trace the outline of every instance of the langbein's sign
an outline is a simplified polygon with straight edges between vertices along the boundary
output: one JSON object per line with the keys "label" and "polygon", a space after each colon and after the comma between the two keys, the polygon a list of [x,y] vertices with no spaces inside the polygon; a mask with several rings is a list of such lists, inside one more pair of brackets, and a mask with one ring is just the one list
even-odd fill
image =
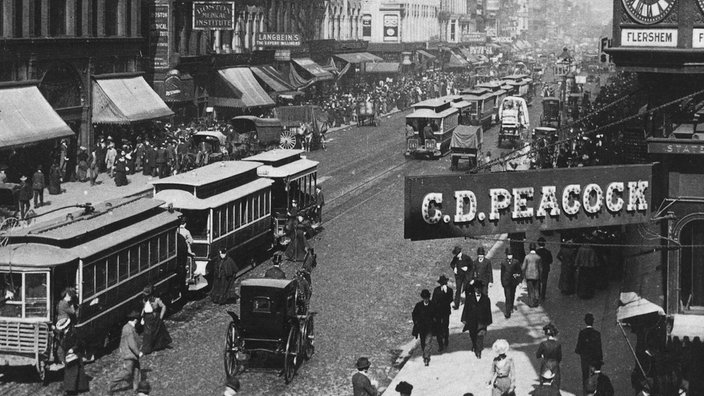
{"label": "langbein's sign", "polygon": [[619,166],[587,167],[528,171],[434,176],[407,176],[405,182],[405,214],[404,235],[406,239],[420,240],[527,231],[532,229],[549,230],[641,223],[649,221],[651,205],[653,165],[625,165]]}

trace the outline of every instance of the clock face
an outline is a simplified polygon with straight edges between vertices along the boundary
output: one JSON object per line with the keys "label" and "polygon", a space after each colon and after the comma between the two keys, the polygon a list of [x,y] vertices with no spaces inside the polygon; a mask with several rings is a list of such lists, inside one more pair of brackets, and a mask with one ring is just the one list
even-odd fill
{"label": "clock face", "polygon": [[[653,24],[659,22],[665,18],[674,7],[677,0],[621,0],[624,6],[630,16],[637,21],[644,24]],[[701,6],[704,0],[698,0]]]}

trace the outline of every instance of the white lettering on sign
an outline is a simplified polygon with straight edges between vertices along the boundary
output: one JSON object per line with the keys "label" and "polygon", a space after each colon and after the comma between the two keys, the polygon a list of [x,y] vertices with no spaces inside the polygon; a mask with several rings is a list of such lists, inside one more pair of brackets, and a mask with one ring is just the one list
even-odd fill
{"label": "white lettering on sign", "polygon": [[646,47],[677,47],[678,33],[677,29],[621,29],[621,46]]}
{"label": "white lettering on sign", "polygon": [[692,47],[695,48],[704,48],[704,29],[702,28],[694,28],[693,30]]}
{"label": "white lettering on sign", "polygon": [[[577,216],[582,211],[590,215],[595,215],[606,209],[613,214],[620,212],[624,209],[624,191],[627,184],[628,192],[626,212],[638,212],[647,211],[649,207],[645,193],[649,186],[649,181],[610,182],[605,189],[597,183],[587,184],[584,188],[579,184],[572,184],[565,186],[561,193],[561,204],[558,203],[556,186],[540,186],[540,200],[534,198],[537,188],[531,187],[514,188],[510,191],[503,188],[494,188],[489,190],[490,209],[489,221],[497,222],[505,212],[510,211],[511,219],[518,220],[535,217],[542,218],[547,216],[556,217],[562,212],[569,216]],[[475,220],[484,221],[483,213],[477,214],[478,203],[475,193],[469,190],[461,190],[453,192],[456,201],[454,219],[454,223],[467,223]],[[424,221],[429,224],[437,224],[442,221],[449,222],[451,217],[442,213],[443,193],[427,193],[423,199],[421,211]],[[530,201],[538,201],[538,206],[536,210],[530,205]]]}

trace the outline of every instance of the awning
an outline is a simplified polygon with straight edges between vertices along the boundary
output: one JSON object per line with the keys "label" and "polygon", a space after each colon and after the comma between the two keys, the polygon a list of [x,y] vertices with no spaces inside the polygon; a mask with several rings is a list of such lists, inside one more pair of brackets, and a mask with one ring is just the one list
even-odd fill
{"label": "awning", "polygon": [[704,316],[700,315],[693,315],[675,314],[672,329],[669,336],[673,338],[677,337],[682,341],[686,336],[691,342],[696,338],[700,338],[700,341],[704,341]]}
{"label": "awning", "polygon": [[417,50],[416,52],[425,58],[431,60],[436,58],[436,56],[429,53],[423,50]]}
{"label": "awning", "polygon": [[335,77],[329,72],[325,70],[318,64],[309,58],[292,58],[292,61],[298,65],[303,68],[308,72],[314,77],[314,81],[321,81],[330,80]]}
{"label": "awning", "polygon": [[400,65],[398,62],[381,62],[377,63],[370,63],[366,64],[366,73],[398,73]]}
{"label": "awning", "polygon": [[159,96],[140,75],[135,77],[107,78],[96,79],[93,83],[92,90],[93,99],[92,110],[92,122],[99,124],[122,124],[171,116],[173,113]]}
{"label": "awning", "polygon": [[268,65],[263,66],[254,66],[250,68],[259,79],[270,88],[275,92],[281,92],[292,91],[295,89],[292,85],[285,81],[284,77],[272,66]]}
{"label": "awning", "polygon": [[315,78],[305,79],[299,75],[299,74],[293,66],[289,70],[289,80],[292,85],[297,89],[301,89],[306,88],[315,82]]}
{"label": "awning", "polygon": [[384,60],[377,56],[367,52],[360,52],[358,53],[347,53],[335,54],[334,56],[343,60],[349,63],[353,63],[355,64],[369,62],[380,62]]}
{"label": "awning", "polygon": [[36,86],[17,86],[0,89],[0,148],[8,148],[26,145],[46,140],[60,138],[74,135],[74,133],[54,110],[44,97]]}
{"label": "awning", "polygon": [[323,69],[329,72],[334,74],[338,73],[338,70],[332,57],[329,60],[328,64],[322,65],[321,66]]}
{"label": "awning", "polygon": [[468,67],[469,63],[458,55],[454,53],[452,53],[450,59],[450,60],[446,66],[446,67],[453,68],[463,68]]}
{"label": "awning", "polygon": [[249,68],[241,67],[218,70],[218,74],[226,84],[235,89],[232,91],[235,95],[226,97],[220,96],[211,96],[208,100],[209,104],[222,107],[241,108],[263,107],[276,105],[273,100],[257,82],[252,72]]}
{"label": "awning", "polygon": [[655,313],[660,315],[664,315],[664,311],[663,308],[638,295],[636,292],[626,292],[620,294],[620,305],[617,309],[617,321],[620,321],[643,315]]}
{"label": "awning", "polygon": [[478,54],[477,57],[480,62],[489,62],[489,58],[487,56],[480,54]]}

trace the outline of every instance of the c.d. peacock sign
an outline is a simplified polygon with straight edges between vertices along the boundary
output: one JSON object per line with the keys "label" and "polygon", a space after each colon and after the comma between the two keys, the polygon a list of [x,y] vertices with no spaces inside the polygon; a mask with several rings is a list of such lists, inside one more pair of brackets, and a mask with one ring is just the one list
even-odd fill
{"label": "c.d. peacock sign", "polygon": [[651,206],[653,165],[625,165],[621,166],[588,167],[460,175],[405,177],[405,214],[404,235],[406,239],[419,240],[458,237],[472,235],[485,235],[508,232],[523,232],[531,229],[550,230],[641,223],[649,221]]}

